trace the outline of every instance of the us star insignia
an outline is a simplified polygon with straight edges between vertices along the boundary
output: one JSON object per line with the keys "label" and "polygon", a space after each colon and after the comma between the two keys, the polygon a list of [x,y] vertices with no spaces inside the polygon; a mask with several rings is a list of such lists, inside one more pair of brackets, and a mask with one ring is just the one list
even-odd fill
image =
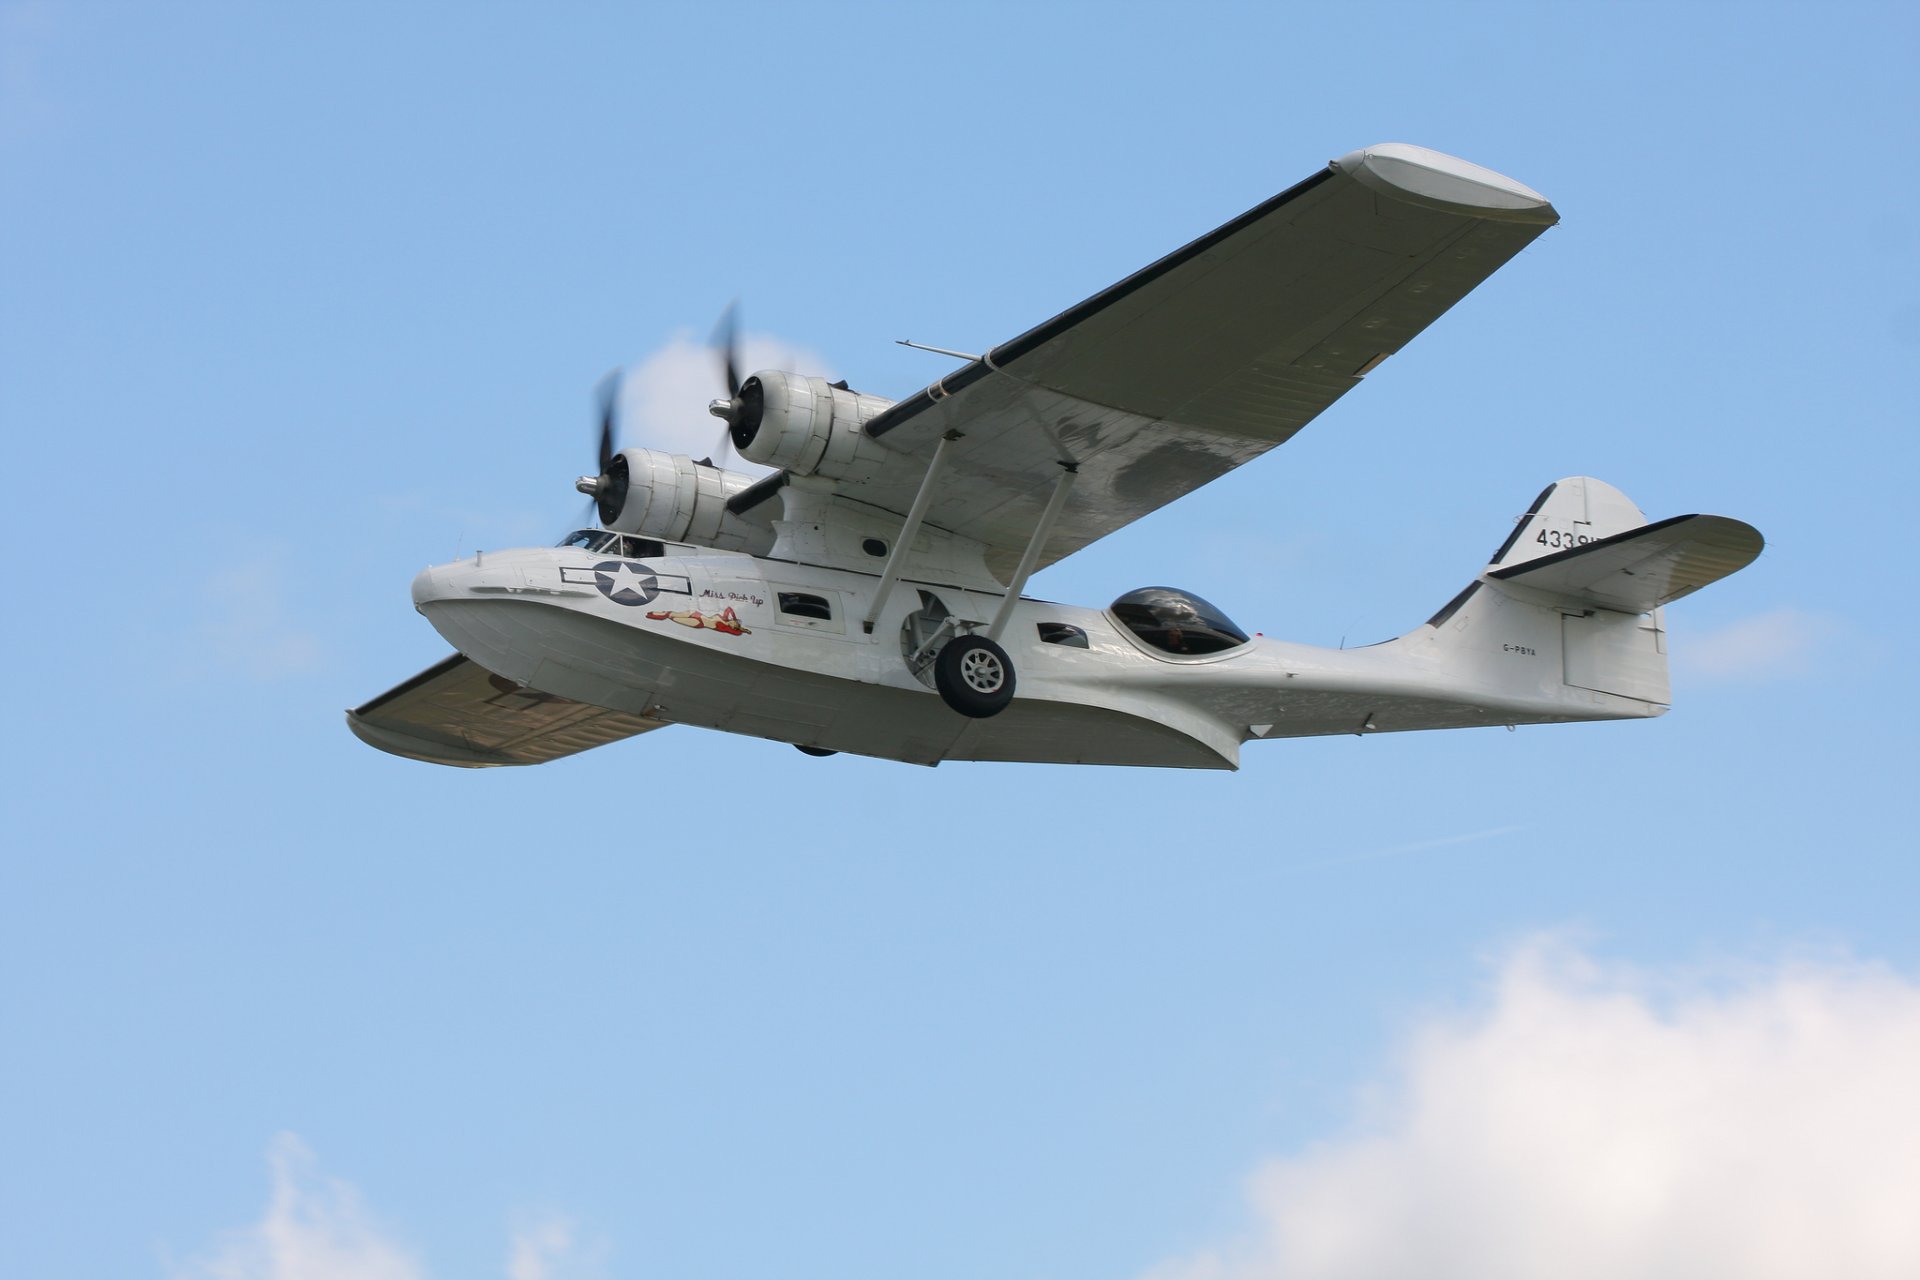
{"label": "us star insignia", "polygon": [[608,561],[594,566],[595,583],[602,594],[615,603],[625,606],[639,606],[651,601],[659,594],[659,583],[653,574],[636,569],[633,565],[619,561]]}

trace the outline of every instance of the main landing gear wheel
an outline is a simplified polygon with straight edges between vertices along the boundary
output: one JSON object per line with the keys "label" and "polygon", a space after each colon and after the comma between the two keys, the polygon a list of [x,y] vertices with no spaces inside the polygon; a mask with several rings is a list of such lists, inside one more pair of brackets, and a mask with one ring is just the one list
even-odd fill
{"label": "main landing gear wheel", "polygon": [[822,758],[829,757],[838,754],[838,750],[796,743],[795,748],[806,755]]}
{"label": "main landing gear wheel", "polygon": [[983,636],[968,635],[954,639],[940,650],[934,665],[935,684],[944,701],[955,711],[972,718],[986,718],[997,714],[1009,704],[1014,694],[1015,674],[1009,657],[1000,646]]}

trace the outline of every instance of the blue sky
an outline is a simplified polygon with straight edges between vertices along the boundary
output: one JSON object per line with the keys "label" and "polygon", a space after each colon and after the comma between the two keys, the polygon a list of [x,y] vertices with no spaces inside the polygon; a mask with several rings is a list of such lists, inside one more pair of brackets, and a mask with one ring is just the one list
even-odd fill
{"label": "blue sky", "polygon": [[[0,4],[0,387],[14,596],[0,953],[0,1269],[19,1276],[1001,1276],[1235,1279],[1407,1274],[1376,1242],[1409,1241],[1426,1275],[1524,1273],[1541,1242],[1606,1274],[1803,1274],[1809,1257],[1864,1275],[1913,1273],[1920,1242],[1880,1205],[1920,1201],[1920,986],[1911,585],[1920,23],[1910,5],[167,7]],[[1036,578],[1035,593],[1091,604],[1161,581],[1199,591],[1253,630],[1323,644],[1405,632],[1459,589],[1547,480],[1593,473],[1659,517],[1702,510],[1751,520],[1770,540],[1757,565],[1671,611],[1677,709],[1657,722],[1252,745],[1237,776],[812,760],[776,745],[680,729],[531,771],[436,771],[361,747],[339,713],[438,658],[443,645],[407,603],[412,573],[459,551],[553,541],[576,518],[598,376],[633,365],[636,444],[712,435],[681,352],[737,297],[752,344],[897,397],[947,367],[894,338],[975,350],[1019,332],[1362,144],[1427,144],[1508,173],[1551,197],[1565,220],[1285,448]]]}

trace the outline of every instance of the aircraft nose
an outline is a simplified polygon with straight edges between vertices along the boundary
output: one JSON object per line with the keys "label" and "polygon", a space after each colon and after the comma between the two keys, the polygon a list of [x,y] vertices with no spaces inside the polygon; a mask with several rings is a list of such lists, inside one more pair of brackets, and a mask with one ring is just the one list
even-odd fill
{"label": "aircraft nose", "polygon": [[[412,598],[416,608],[443,601],[480,596],[514,595],[549,584],[535,572],[551,564],[551,554],[542,549],[476,553],[475,557],[425,568],[415,578],[412,585]],[[557,578],[557,571],[546,576]]]}
{"label": "aircraft nose", "polygon": [[429,566],[416,575],[411,585],[411,596],[416,609],[433,602],[446,599],[459,593],[455,581],[460,571],[471,562],[463,561],[445,565]]}

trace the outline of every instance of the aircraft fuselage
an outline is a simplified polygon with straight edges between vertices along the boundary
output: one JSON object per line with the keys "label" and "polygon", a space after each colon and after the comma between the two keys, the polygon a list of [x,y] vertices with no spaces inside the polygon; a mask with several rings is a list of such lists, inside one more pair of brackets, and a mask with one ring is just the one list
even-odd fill
{"label": "aircraft fuselage", "polygon": [[1649,716],[1663,707],[1595,691],[1570,701],[1559,659],[1558,634],[1525,634],[1513,628],[1548,625],[1534,609],[1513,611],[1492,668],[1431,652],[1420,633],[1364,649],[1334,650],[1259,638],[1221,652],[1176,655],[1142,642],[1110,612],[1022,598],[999,637],[1018,675],[1015,701],[991,719],[968,719],[947,706],[912,653],[944,623],[947,635],[985,628],[1005,597],[970,588],[907,580],[892,592],[869,632],[865,622],[880,576],[689,547],[638,560],[564,546],[493,552],[423,571],[412,585],[415,605],[454,647],[492,672],[538,691],[661,720],[840,751],[925,764],[964,759],[1234,768],[1243,741],[1268,738]]}

